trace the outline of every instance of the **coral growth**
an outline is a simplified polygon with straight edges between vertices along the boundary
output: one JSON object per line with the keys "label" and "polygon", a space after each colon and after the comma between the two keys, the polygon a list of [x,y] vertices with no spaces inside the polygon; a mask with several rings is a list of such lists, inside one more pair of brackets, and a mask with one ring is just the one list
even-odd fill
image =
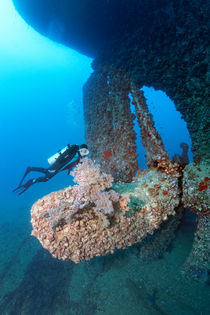
{"label": "coral growth", "polygon": [[142,242],[137,245],[136,244],[136,249],[135,251],[137,255],[140,259],[142,261],[147,261],[145,262],[151,261],[157,258],[162,258],[164,255],[166,251],[171,249],[171,244],[173,240],[175,237],[175,233],[180,223],[183,213],[182,209],[179,209],[176,214],[177,215],[171,216],[170,216],[168,220],[161,225],[160,229],[157,230],[152,236],[148,235]]}
{"label": "coral growth", "polygon": [[182,198],[184,205],[194,212],[198,214],[197,220],[197,224],[193,243],[193,247],[184,267],[184,271],[185,275],[193,279],[198,280],[207,281],[209,276],[210,268],[210,254],[209,245],[210,239],[209,235],[210,227],[210,210],[209,205],[210,205],[209,182],[210,173],[209,170],[209,165],[208,160],[199,164],[192,163],[186,166],[184,170],[183,183],[183,194]]}
{"label": "coral growth", "polygon": [[168,154],[165,149],[163,145],[162,140],[159,134],[154,126],[154,124],[151,113],[149,112],[143,92],[139,90],[139,89],[136,85],[132,83],[131,86],[131,93],[133,100],[133,104],[135,105],[136,113],[139,125],[141,129],[141,133],[142,143],[145,148],[146,152],[146,161],[148,167],[156,167],[159,161],[168,161],[169,159]]}
{"label": "coral growth", "polygon": [[187,143],[182,142],[180,145],[181,149],[182,149],[182,153],[181,155],[177,154],[175,154],[172,158],[172,163],[176,163],[180,165],[184,168],[185,166],[189,164],[189,159],[188,155],[189,147]]}
{"label": "coral growth", "polygon": [[186,166],[184,170],[183,183],[183,200],[184,206],[189,208],[190,210],[198,213],[198,214],[202,212],[204,214],[210,213],[209,205],[210,205],[209,182],[210,173],[209,166],[209,162],[203,162],[199,164],[192,163]]}
{"label": "coral growth", "polygon": [[[87,139],[91,149],[91,153],[100,162],[100,166],[94,164],[92,160],[86,159],[76,167],[72,174],[77,185],[67,188],[62,191],[52,193],[35,203],[31,211],[33,230],[32,234],[38,238],[44,247],[48,249],[54,257],[61,259],[70,259],[77,263],[84,259],[88,260],[96,256],[114,252],[118,248],[124,248],[141,240],[159,228],[162,222],[167,220],[168,216],[175,214],[180,202],[181,191],[180,180],[182,175],[181,168],[178,164],[172,164],[164,147],[160,136],[156,130],[151,115],[148,110],[144,96],[122,73],[109,68],[109,85],[103,76],[96,76],[95,81],[100,87],[88,90],[85,98],[88,106],[95,106],[97,100],[98,106],[95,111],[96,117],[94,124],[86,124]],[[135,134],[133,130],[133,116],[130,111],[130,102],[128,96],[129,88],[131,90],[141,131],[143,144],[146,150],[148,169],[137,173]],[[104,100],[102,92],[109,96],[109,107],[100,107]],[[89,115],[94,113],[86,106],[85,118],[89,120]],[[108,175],[103,170],[108,170],[114,177]],[[113,184],[114,179],[119,181]],[[95,136],[97,130],[97,142]],[[108,147],[111,143],[113,147]]]}
{"label": "coral growth", "polygon": [[187,260],[183,269],[183,273],[188,277],[195,280],[201,280],[204,282],[209,281],[210,265],[210,251],[209,247],[210,241],[209,237],[210,223],[210,214],[204,215],[200,214],[197,219],[197,223],[192,250]]}
{"label": "coral growth", "polygon": [[128,78],[125,74],[114,68],[108,66],[98,72],[94,72],[88,80],[84,87],[84,111],[86,127],[86,137],[89,149],[90,149],[90,157],[98,162],[101,168],[106,172],[112,174],[115,181],[120,181],[127,182],[131,181],[138,169],[136,149],[136,134],[133,128],[135,116],[132,112],[131,114],[129,93],[130,89],[130,82]]}
{"label": "coral growth", "polygon": [[[48,249],[54,257],[65,260],[70,259],[77,263],[84,259],[88,260],[96,256],[114,252],[116,248],[124,248],[137,242],[144,238],[148,233],[152,234],[169,215],[173,215],[179,204],[179,192],[178,178],[154,169],[146,171],[135,177],[135,182],[131,183],[116,183],[111,190],[112,177],[100,171],[99,166],[94,164],[91,160],[86,159],[71,173],[75,176],[74,180],[80,185],[71,186],[60,191],[51,193],[36,202],[31,209],[31,220],[33,227],[32,235],[36,236],[40,241],[44,248]],[[165,190],[169,191],[167,197],[161,192]]]}

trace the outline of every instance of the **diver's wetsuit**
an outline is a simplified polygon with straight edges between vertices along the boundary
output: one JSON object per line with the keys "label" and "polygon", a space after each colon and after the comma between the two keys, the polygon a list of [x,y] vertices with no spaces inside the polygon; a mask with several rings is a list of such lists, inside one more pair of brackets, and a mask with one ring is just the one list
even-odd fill
{"label": "diver's wetsuit", "polygon": [[[73,167],[77,165],[79,162],[81,158],[80,151],[79,153],[80,146],[76,145],[67,145],[68,148],[62,154],[61,152],[59,156],[56,160],[51,166],[47,168],[37,167],[27,167],[27,168],[23,177],[20,182],[18,187],[12,191],[14,192],[20,189],[23,190],[18,193],[20,195],[24,192],[32,185],[39,182],[45,182],[52,178],[53,177],[59,172],[64,170],[68,170],[68,174],[69,174]],[[26,183],[22,185],[23,182],[28,173],[33,171],[45,173],[45,176],[29,179]],[[69,164],[68,163],[74,158],[77,153],[78,153],[78,158],[73,162]]]}

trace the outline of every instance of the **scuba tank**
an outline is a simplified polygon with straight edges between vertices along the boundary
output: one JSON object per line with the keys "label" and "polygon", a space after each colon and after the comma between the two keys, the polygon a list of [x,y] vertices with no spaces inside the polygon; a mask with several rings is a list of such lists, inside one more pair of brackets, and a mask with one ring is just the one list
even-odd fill
{"label": "scuba tank", "polygon": [[47,160],[50,165],[53,165],[60,156],[64,153],[66,152],[69,147],[70,146],[66,146],[66,147],[61,150],[60,150],[49,158],[47,159],[49,160]]}

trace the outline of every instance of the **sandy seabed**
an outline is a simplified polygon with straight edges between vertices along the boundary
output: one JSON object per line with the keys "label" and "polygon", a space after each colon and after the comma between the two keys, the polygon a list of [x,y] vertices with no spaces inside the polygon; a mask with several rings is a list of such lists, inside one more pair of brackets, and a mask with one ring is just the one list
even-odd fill
{"label": "sandy seabed", "polygon": [[166,252],[162,258],[148,263],[140,261],[135,246],[125,250],[118,250],[114,254],[95,258],[90,261],[76,264],[70,261],[60,261],[51,257],[49,253],[41,247],[37,240],[30,236],[29,214],[23,210],[13,221],[6,220],[1,222],[0,237],[1,258],[0,265],[0,314],[5,315],[27,314],[60,315],[94,315],[105,314],[109,315],[170,314],[187,314],[209,314],[210,289],[208,284],[188,280],[183,277],[180,272],[192,245],[194,226],[182,224],[180,228],[170,250]]}

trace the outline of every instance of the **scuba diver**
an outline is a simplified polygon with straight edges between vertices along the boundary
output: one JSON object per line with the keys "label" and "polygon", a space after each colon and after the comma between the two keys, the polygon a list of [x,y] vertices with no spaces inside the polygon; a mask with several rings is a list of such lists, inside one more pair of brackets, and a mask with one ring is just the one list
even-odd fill
{"label": "scuba diver", "polygon": [[[70,174],[71,170],[79,163],[80,159],[88,155],[89,151],[87,145],[85,144],[79,145],[81,146],[75,145],[69,145],[69,144],[63,149],[58,151],[58,152],[48,159],[48,163],[51,165],[47,168],[37,167],[27,167],[26,171],[21,180],[18,187],[13,190],[13,192],[18,191],[19,196],[23,193],[32,185],[39,182],[45,182],[54,177],[57,173],[61,171],[68,170],[68,174]],[[22,184],[26,176],[32,171],[41,172],[45,174],[45,176],[30,179],[24,184]],[[78,156],[76,160],[69,164],[72,160],[78,153]]]}

